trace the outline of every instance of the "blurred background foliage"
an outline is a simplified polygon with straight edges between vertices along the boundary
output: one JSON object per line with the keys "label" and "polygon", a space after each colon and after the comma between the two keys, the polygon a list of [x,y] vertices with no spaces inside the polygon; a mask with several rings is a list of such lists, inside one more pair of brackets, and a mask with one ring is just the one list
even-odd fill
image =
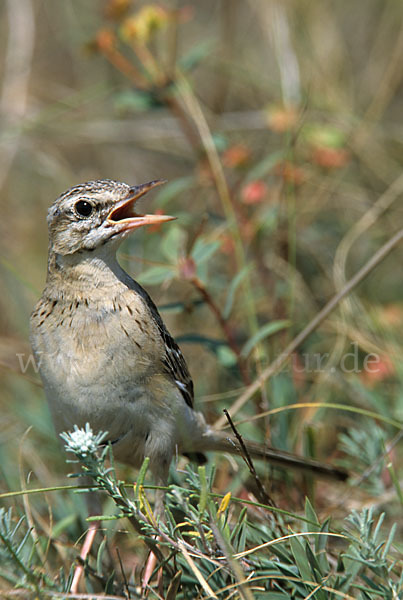
{"label": "blurred background foliage", "polygon": [[[4,0],[0,7],[1,90],[0,99],[1,278],[0,341],[1,378],[0,477],[2,492],[23,487],[49,487],[65,481],[67,468],[52,429],[38,376],[29,361],[28,319],[45,280],[47,243],[46,210],[53,200],[69,186],[91,179],[110,178],[136,184],[163,177],[168,183],[142,203],[145,208],[178,216],[176,223],[140,231],[126,241],[119,254],[122,265],[149,290],[186,357],[195,383],[197,404],[213,424],[242,392],[347,281],[403,224],[402,188],[403,12],[401,3],[393,0],[340,1],[274,0],[135,1],[125,0],[50,2],[38,0]],[[243,434],[279,448],[345,464],[358,478],[349,492],[327,483],[317,486],[315,500],[318,514],[342,516],[369,503],[386,511],[386,519],[396,519],[402,496],[399,485],[399,423],[403,420],[402,353],[403,302],[402,249],[401,245],[376,268],[298,348],[282,371],[264,383],[258,393],[233,415]],[[48,532],[50,503],[60,530],[73,541],[80,535],[80,498],[68,493],[39,498],[24,509]],[[267,466],[256,466],[280,508],[300,510],[306,493],[313,494],[313,482],[270,471]],[[250,497],[254,490],[243,467],[220,456],[215,478],[216,490]]]}

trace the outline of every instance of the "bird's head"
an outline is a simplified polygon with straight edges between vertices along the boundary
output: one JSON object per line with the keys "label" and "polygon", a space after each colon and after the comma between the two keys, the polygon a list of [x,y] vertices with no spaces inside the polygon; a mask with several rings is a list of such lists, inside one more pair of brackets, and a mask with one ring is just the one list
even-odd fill
{"label": "bird's head", "polygon": [[132,186],[112,180],[97,180],[74,186],[61,195],[49,209],[47,221],[48,225],[50,246],[52,251],[63,256],[85,251],[91,251],[106,245],[116,246],[133,230],[144,225],[159,224],[174,219],[175,217],[164,215],[141,214],[136,212],[135,207],[136,201],[150,190],[164,183],[163,179],[136,186]]}

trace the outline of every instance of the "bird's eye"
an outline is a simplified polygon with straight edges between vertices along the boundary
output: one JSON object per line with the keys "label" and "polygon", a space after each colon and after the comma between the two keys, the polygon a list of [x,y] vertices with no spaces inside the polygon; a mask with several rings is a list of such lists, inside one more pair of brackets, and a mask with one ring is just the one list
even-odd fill
{"label": "bird's eye", "polygon": [[75,210],[78,215],[79,216],[85,218],[89,217],[92,213],[94,208],[93,205],[89,202],[84,200],[80,200],[76,202],[75,206]]}

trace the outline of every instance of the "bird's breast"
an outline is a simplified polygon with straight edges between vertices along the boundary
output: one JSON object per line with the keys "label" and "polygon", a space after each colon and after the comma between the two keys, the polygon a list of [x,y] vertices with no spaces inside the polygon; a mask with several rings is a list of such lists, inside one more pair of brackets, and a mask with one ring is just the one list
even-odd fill
{"label": "bird's breast", "polygon": [[116,411],[124,412],[124,407],[138,401],[143,395],[148,382],[160,368],[160,345],[152,322],[147,323],[141,300],[130,289],[107,299],[90,298],[60,299],[42,298],[31,318],[31,341],[45,389],[56,423],[63,417],[62,426],[78,424],[94,421],[94,415],[102,412],[102,421],[116,419]]}

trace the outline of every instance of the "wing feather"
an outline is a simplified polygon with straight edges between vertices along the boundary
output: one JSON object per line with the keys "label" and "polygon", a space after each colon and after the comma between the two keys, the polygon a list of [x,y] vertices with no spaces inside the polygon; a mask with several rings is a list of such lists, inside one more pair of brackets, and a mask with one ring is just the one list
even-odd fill
{"label": "wing feather", "polygon": [[193,382],[184,357],[178,345],[168,331],[153,301],[145,290],[135,282],[137,291],[143,299],[161,336],[164,347],[164,355],[162,360],[166,373],[171,376],[173,381],[182,395],[186,403],[189,407],[193,408],[194,394],[194,389]]}

